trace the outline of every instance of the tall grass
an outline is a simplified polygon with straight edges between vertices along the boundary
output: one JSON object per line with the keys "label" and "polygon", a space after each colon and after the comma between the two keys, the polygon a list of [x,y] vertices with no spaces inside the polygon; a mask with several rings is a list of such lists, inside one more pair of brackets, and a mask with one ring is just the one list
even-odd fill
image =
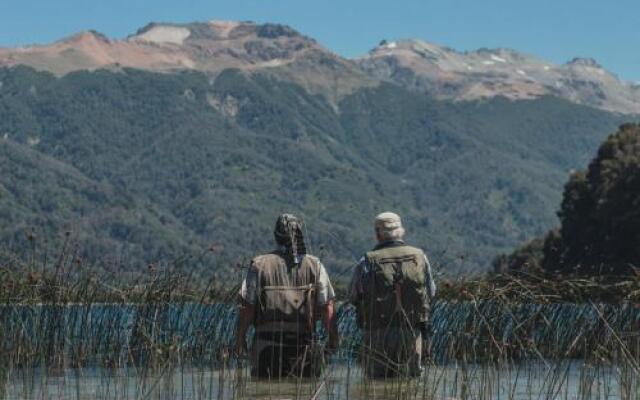
{"label": "tall grass", "polygon": [[[324,357],[325,369],[321,378],[258,381],[250,378],[248,360],[233,358],[230,353],[237,314],[232,303],[237,287],[221,290],[213,278],[195,287],[191,278],[176,268],[152,266],[129,282],[119,282],[97,274],[73,257],[60,257],[44,266],[16,265],[1,269],[0,302],[0,397],[15,398],[127,399],[194,398],[286,398],[498,399],[635,399],[640,395],[639,334],[640,311],[633,305],[636,281],[619,284],[572,278],[561,283],[542,277],[495,277],[478,281],[443,284],[442,297],[433,304],[431,354],[423,374],[417,379],[396,378],[378,382],[366,379],[358,365],[365,349],[355,324],[353,309],[347,304],[338,307],[339,327],[343,342],[335,354]],[[602,291],[603,284],[615,289],[615,296]],[[319,336],[316,343],[322,348],[324,338]]]}

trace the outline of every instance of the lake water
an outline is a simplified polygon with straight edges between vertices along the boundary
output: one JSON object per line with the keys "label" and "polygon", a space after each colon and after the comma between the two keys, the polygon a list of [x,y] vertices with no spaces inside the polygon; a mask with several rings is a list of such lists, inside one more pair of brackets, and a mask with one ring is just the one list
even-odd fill
{"label": "lake water", "polygon": [[313,399],[372,399],[578,399],[635,399],[640,393],[635,391],[639,384],[629,376],[637,376],[618,369],[602,366],[594,367],[575,360],[552,363],[534,362],[514,364],[496,369],[483,364],[464,367],[460,365],[428,366],[420,379],[375,381],[365,379],[356,364],[336,363],[319,379],[291,379],[279,381],[256,380],[251,378],[246,367],[238,366],[222,369],[202,367],[180,367],[155,371],[137,371],[133,369],[108,370],[100,368],[43,372],[38,369],[19,370],[11,372],[5,388],[5,399],[17,400],[38,399],[226,399],[240,398],[251,399]]}
{"label": "lake water", "polygon": [[[248,367],[239,366],[235,360],[223,363],[233,342],[237,312],[233,305],[185,303],[130,305],[81,304],[73,305],[0,305],[0,396],[9,399],[253,399],[340,399],[603,399],[640,399],[640,364],[640,309],[630,305],[562,304],[503,304],[489,301],[483,302],[450,303],[440,301],[433,305],[432,355],[437,365],[429,367],[420,379],[409,381],[371,381],[364,378],[356,361],[362,345],[352,309],[346,305],[338,310],[341,345],[321,380],[255,381],[248,376]],[[503,360],[499,368],[485,363],[474,364],[464,360],[484,361],[497,358]],[[595,366],[574,359],[595,360],[600,364]],[[133,364],[155,366],[137,370]],[[71,369],[71,365],[83,365],[84,369]],[[559,357],[575,360],[548,361]]]}

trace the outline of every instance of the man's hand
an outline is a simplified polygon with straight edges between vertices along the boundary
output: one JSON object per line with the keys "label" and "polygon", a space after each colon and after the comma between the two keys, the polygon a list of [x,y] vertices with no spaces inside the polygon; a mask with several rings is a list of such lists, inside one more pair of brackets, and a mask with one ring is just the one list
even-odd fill
{"label": "man's hand", "polygon": [[238,337],[237,336],[235,345],[234,354],[236,358],[239,358],[243,356],[247,353],[247,348],[246,341],[244,337]]}
{"label": "man's hand", "polygon": [[431,360],[431,327],[429,321],[424,321],[420,323],[421,340],[422,350],[421,359],[424,364]]}
{"label": "man's hand", "polygon": [[431,346],[431,342],[430,338],[424,339],[423,337],[422,342],[422,349],[421,360],[423,364],[424,365],[429,363],[432,361]]}
{"label": "man's hand", "polygon": [[337,350],[339,343],[339,336],[335,317],[333,300],[330,300],[327,304],[322,307],[321,310],[324,327],[329,336],[329,339],[325,347],[325,351],[330,354]]}
{"label": "man's hand", "polygon": [[325,352],[330,355],[336,352],[339,346],[339,335],[338,335],[336,330],[336,332],[332,332],[329,336],[329,338],[325,347]]}

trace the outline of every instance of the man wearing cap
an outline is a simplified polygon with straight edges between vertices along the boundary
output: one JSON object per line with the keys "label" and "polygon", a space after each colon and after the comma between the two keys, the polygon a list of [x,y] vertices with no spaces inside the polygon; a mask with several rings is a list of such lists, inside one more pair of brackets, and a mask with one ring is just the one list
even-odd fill
{"label": "man wearing cap", "polygon": [[310,376],[318,376],[321,371],[319,352],[313,341],[317,319],[321,318],[324,326],[329,335],[328,349],[337,347],[338,338],[334,318],[333,302],[335,294],[327,273],[319,259],[306,253],[301,220],[291,214],[282,214],[277,220],[274,232],[277,249],[270,253],[254,257],[240,289],[239,318],[237,328],[235,353],[240,355],[246,352],[246,334],[250,325],[255,325],[255,333],[251,356],[252,360],[252,375],[256,377],[271,378]]}
{"label": "man wearing cap", "polygon": [[393,212],[385,212],[376,216],[374,225],[377,245],[363,256],[354,271],[350,286],[350,300],[356,307],[358,325],[363,333],[363,368],[367,376],[374,378],[383,378],[401,376],[419,376],[422,370],[421,361],[423,350],[423,343],[428,336],[430,301],[435,295],[436,288],[432,275],[430,263],[422,250],[406,245],[403,240],[405,232],[400,217]]}

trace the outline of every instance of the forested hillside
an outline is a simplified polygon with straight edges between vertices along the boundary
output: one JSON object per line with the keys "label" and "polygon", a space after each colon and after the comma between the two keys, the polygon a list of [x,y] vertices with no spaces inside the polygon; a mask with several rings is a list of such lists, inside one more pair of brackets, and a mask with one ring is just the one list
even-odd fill
{"label": "forested hillside", "polygon": [[335,104],[292,83],[281,81],[267,74],[226,70],[214,79],[198,72],[163,74],[136,70],[73,72],[60,78],[24,67],[0,69],[0,238],[3,248],[19,254],[29,247],[27,235],[34,230],[41,246],[56,249],[69,231],[83,257],[129,271],[158,261],[193,255],[192,267],[212,269],[222,274],[228,267],[272,246],[271,228],[279,212],[290,211],[304,216],[313,251],[322,255],[332,270],[345,269],[372,245],[371,219],[376,213],[390,209],[404,215],[410,242],[425,247],[440,268],[449,272],[485,270],[494,255],[555,225],[562,184],[569,170],[584,167],[604,137],[623,121],[622,117],[550,97],[516,102],[501,98],[478,102],[447,103],[389,84],[358,90]]}

